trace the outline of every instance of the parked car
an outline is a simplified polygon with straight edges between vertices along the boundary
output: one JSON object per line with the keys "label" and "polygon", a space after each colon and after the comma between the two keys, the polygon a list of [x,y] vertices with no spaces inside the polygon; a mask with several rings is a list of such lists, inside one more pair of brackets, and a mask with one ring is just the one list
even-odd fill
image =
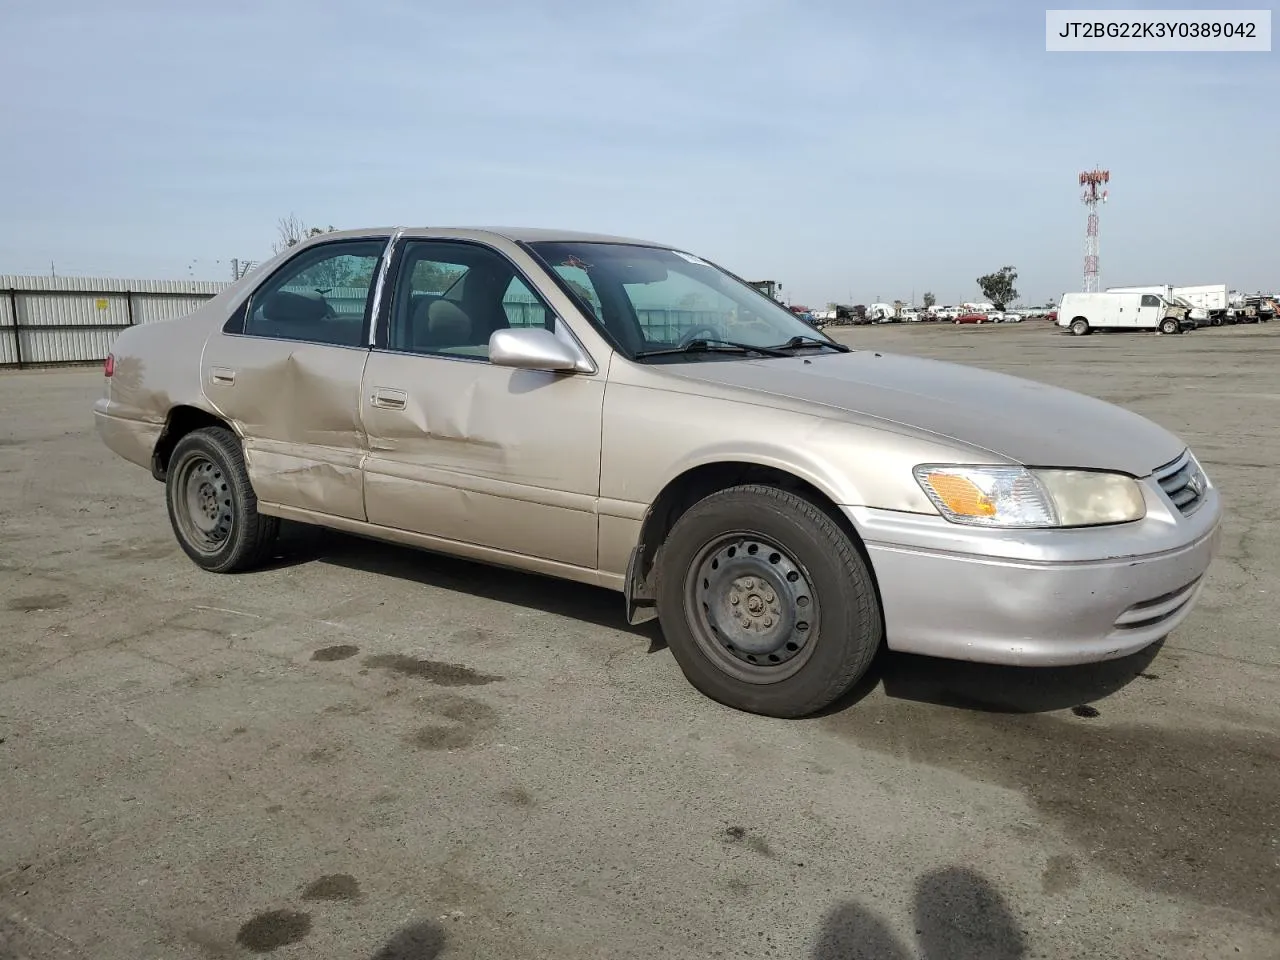
{"label": "parked car", "polygon": [[955,324],[980,324],[989,322],[989,316],[984,313],[971,312],[959,314],[954,321]]}
{"label": "parked car", "polygon": [[245,571],[270,559],[281,518],[613,589],[630,623],[656,614],[671,652],[693,687],[734,708],[782,717],[806,716],[833,703],[863,675],[879,648],[1001,664],[1061,665],[1123,657],[1165,636],[1190,614],[1218,543],[1222,507],[1218,492],[1182,439],[1126,409],[1047,385],[944,362],[850,348],[815,330],[735,276],[691,253],[644,241],[548,231],[436,229],[337,231],[285,250],[184,318],[126,328],[105,363],[105,393],[93,406],[96,428],[109,448],[161,481],[175,537],[195,565],[212,572]]}
{"label": "parked car", "polygon": [[1018,323],[1023,321],[1023,315],[1015,312],[1004,312],[1001,316],[1001,322],[1008,323]]}

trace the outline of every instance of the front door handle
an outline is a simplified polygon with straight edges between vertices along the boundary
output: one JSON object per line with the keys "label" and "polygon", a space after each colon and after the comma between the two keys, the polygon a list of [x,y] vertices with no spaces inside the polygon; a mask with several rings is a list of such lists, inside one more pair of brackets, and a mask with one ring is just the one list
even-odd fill
{"label": "front door handle", "polygon": [[405,409],[407,402],[407,394],[400,390],[378,387],[373,390],[370,399],[373,406],[386,409],[401,410]]}
{"label": "front door handle", "polygon": [[235,377],[235,371],[229,368],[221,367],[213,367],[211,370],[211,379],[214,384],[225,385],[230,385],[234,383]]}

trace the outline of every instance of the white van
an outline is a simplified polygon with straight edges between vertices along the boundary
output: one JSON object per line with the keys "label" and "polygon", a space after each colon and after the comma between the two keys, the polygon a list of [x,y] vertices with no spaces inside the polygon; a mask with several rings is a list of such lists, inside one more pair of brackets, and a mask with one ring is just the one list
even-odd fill
{"label": "white van", "polygon": [[1064,293],[1058,312],[1057,326],[1069,328],[1073,335],[1082,336],[1097,330],[1157,330],[1166,334],[1180,333],[1192,323],[1186,316],[1186,310],[1153,293],[1123,292],[1099,293]]}

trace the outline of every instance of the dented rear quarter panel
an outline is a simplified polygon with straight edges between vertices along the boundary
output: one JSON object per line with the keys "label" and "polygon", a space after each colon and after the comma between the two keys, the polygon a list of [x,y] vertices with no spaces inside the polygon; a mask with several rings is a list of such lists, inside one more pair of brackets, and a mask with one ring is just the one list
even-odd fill
{"label": "dented rear quarter panel", "polygon": [[113,376],[104,380],[104,394],[92,407],[97,430],[108,448],[130,462],[149,469],[153,452],[171,412],[176,406],[190,406],[214,413],[202,391],[200,366],[204,343],[223,316],[220,295],[184,317],[128,328],[116,338],[111,351],[114,363]]}
{"label": "dented rear quarter panel", "polygon": [[104,381],[104,395],[92,406],[98,432],[110,450],[139,466],[150,467],[152,454],[173,408],[187,405],[217,416],[202,388],[201,362],[206,342],[213,333],[220,330],[231,310],[287,255],[287,251],[276,256],[182,317],[127,328],[118,335],[110,348],[115,367],[112,377]]}

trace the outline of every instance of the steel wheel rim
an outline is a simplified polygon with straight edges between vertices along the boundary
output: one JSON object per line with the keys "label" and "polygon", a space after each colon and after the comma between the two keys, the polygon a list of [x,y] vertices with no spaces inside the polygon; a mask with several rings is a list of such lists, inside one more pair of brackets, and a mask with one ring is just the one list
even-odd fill
{"label": "steel wheel rim", "polygon": [[771,539],[751,532],[737,532],[716,538],[698,551],[685,577],[685,613],[699,650],[721,671],[741,681],[758,684],[775,684],[795,675],[810,661],[817,644],[821,610],[811,575],[795,557]]}
{"label": "steel wheel rim", "polygon": [[217,553],[230,538],[235,522],[235,514],[229,478],[221,467],[202,454],[184,459],[175,478],[175,512],[181,532],[188,543],[204,553]]}

